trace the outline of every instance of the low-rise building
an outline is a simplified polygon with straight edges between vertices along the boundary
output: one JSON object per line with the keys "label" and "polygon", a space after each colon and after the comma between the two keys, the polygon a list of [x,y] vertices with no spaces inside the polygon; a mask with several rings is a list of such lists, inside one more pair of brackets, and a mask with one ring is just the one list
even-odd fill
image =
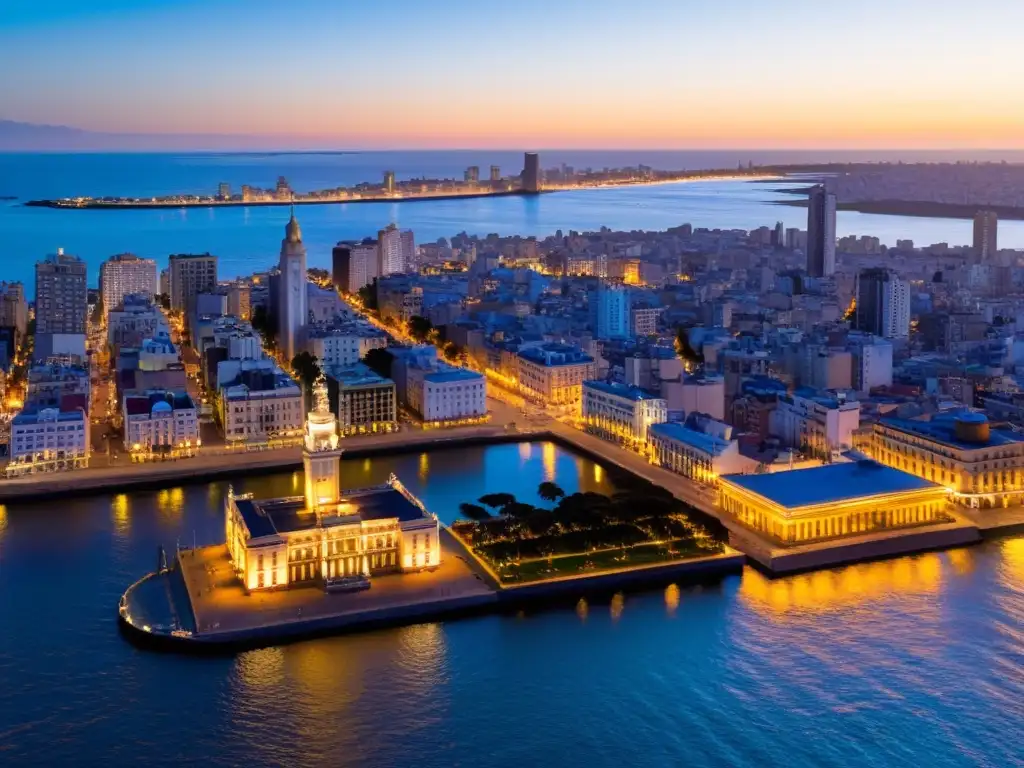
{"label": "low-rise building", "polygon": [[136,462],[158,458],[177,458],[195,455],[201,445],[199,421],[196,406],[187,392],[150,391],[126,394],[123,399],[124,448]]}
{"label": "low-rise building", "polygon": [[340,434],[347,435],[394,431],[397,427],[397,407],[395,385],[392,380],[379,375],[361,362],[347,367],[326,367],[325,372],[331,411],[337,415]]}
{"label": "low-rise building", "polygon": [[[731,437],[731,431],[717,430],[702,431],[682,423],[671,422],[651,425],[647,438],[649,454],[652,462],[699,483],[715,485],[719,477],[726,474],[737,474],[753,471],[757,464],[740,454],[738,442]],[[726,430],[732,430],[723,424]]]}
{"label": "low-rise building", "polygon": [[594,359],[576,347],[558,342],[522,348],[517,354],[518,378],[519,386],[527,396],[535,398],[547,404],[561,405],[578,403],[582,396],[582,385],[584,381],[592,380],[596,374],[596,365]]}
{"label": "low-rise building", "polygon": [[307,350],[318,359],[323,367],[346,367],[358,363],[371,349],[387,347],[387,338],[384,333],[363,322],[352,321],[327,325],[313,326],[307,329]]}
{"label": "low-rise building", "polygon": [[74,407],[82,406],[88,415],[91,391],[89,373],[84,367],[78,365],[43,364],[32,366],[29,371],[25,407],[30,410],[40,410],[44,409],[73,410],[69,403],[73,403]]}
{"label": "low-rise building", "polygon": [[665,422],[667,418],[667,407],[664,399],[645,390],[635,387],[598,381],[585,381],[582,386],[582,403],[581,416],[586,430],[603,438],[636,447],[646,443],[648,431],[652,425]]}
{"label": "low-rise building", "polygon": [[90,456],[90,424],[86,411],[81,408],[62,411],[57,408],[27,408],[12,419],[10,436],[10,461],[6,470],[9,477],[31,474],[87,468]]}
{"label": "low-rise building", "polygon": [[965,409],[918,419],[884,418],[875,424],[870,453],[879,462],[940,484],[951,491],[953,500],[960,504],[978,508],[1001,507],[1024,502],[1024,436],[1011,429],[994,428],[983,413]]}
{"label": "low-rise building", "polygon": [[719,479],[720,505],[723,510],[744,525],[779,542],[798,543],[868,533],[875,531],[935,523],[946,520],[947,492],[942,486],[871,460],[837,463],[806,469],[763,474],[728,475]]}
{"label": "low-rise building", "polygon": [[245,443],[291,442],[301,437],[303,424],[301,387],[279,368],[242,368],[233,380],[220,387],[219,397],[220,419],[228,444]]}
{"label": "low-rise building", "polygon": [[853,448],[853,436],[860,424],[860,403],[846,400],[842,395],[817,394],[806,391],[800,393],[778,396],[776,406],[769,416],[771,433],[781,439],[783,445],[796,448],[822,458],[828,458],[834,453]]}
{"label": "low-rise building", "polygon": [[486,383],[483,375],[475,371],[439,362],[428,368],[411,366],[406,370],[408,402],[409,408],[420,415],[425,423],[452,423],[482,420],[487,416],[486,393]]}

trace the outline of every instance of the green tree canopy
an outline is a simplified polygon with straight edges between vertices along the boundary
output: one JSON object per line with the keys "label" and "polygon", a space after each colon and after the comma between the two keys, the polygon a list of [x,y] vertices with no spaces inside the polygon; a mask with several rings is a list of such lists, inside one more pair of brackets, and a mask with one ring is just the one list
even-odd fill
{"label": "green tree canopy", "polygon": [[459,505],[460,513],[463,517],[473,520],[480,521],[485,520],[491,517],[490,513],[481,505],[465,502]]}
{"label": "green tree canopy", "polygon": [[308,397],[312,395],[313,386],[320,374],[321,370],[317,358],[308,351],[302,351],[295,355],[291,362],[291,367],[303,385],[304,390]]}
{"label": "green tree canopy", "polygon": [[391,378],[391,369],[394,358],[386,348],[371,348],[364,357],[363,362],[372,370],[379,375],[387,378]]}
{"label": "green tree canopy", "polygon": [[540,498],[546,501],[553,502],[565,496],[563,489],[554,482],[546,481],[539,484],[537,493]]}
{"label": "green tree canopy", "polygon": [[433,328],[431,321],[424,317],[416,315],[410,318],[408,324],[408,330],[411,337],[418,342],[423,343],[427,341]]}
{"label": "green tree canopy", "polygon": [[516,502],[515,496],[508,493],[492,493],[481,496],[478,500],[480,503],[493,508],[503,508]]}

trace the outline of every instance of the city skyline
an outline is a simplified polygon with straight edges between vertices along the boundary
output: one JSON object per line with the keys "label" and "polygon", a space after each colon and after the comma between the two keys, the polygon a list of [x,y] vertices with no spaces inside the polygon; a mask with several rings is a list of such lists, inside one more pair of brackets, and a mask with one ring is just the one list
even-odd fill
{"label": "city skyline", "polygon": [[[156,5],[122,0],[96,9],[63,2],[11,9],[0,22],[0,64],[20,74],[0,85],[1,119],[104,133],[165,135],[169,146],[182,137],[228,137],[240,148],[471,148],[482,147],[577,148],[1024,148],[1024,109],[1009,98],[1024,66],[1006,55],[1024,9],[1004,0],[987,0],[962,9],[908,1],[898,8],[873,0],[854,9],[822,8],[803,1],[769,7],[743,1],[724,9],[705,4],[523,3],[512,9],[455,1],[429,7],[401,1],[382,7],[331,8],[305,1],[288,5],[180,2]],[[116,149],[117,135],[103,140]]]}

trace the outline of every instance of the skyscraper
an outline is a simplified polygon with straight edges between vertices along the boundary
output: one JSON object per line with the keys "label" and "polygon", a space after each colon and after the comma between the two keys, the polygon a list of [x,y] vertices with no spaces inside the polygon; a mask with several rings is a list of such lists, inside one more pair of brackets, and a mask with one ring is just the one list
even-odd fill
{"label": "skyscraper", "polygon": [[836,198],[834,194],[829,193],[824,185],[815,185],[809,192],[807,243],[807,272],[810,277],[827,277],[835,273],[836,210]]}
{"label": "skyscraper", "polygon": [[595,291],[591,292],[589,296],[591,320],[591,325],[597,339],[625,338],[629,336],[630,321],[630,297],[629,290],[623,286],[613,286],[601,283]]}
{"label": "skyscraper", "polygon": [[501,179],[500,167],[496,165],[490,165],[490,182],[499,182]]}
{"label": "skyscraper", "polygon": [[141,258],[128,252],[111,257],[102,264],[100,270],[100,292],[104,317],[123,302],[125,296],[139,294],[152,298],[157,291],[157,266],[154,260]]}
{"label": "skyscraper", "polygon": [[470,183],[477,183],[479,180],[479,166],[469,166],[464,173],[464,181]]}
{"label": "skyscraper", "polygon": [[524,156],[524,168],[522,176],[522,190],[529,193],[535,193],[540,191],[540,175],[539,154],[527,152]]}
{"label": "skyscraper", "polygon": [[414,233],[411,229],[401,230],[400,239],[403,265],[406,271],[413,272],[418,271],[418,255],[415,243]]}
{"label": "skyscraper", "polygon": [[412,255],[404,253],[403,244],[403,234],[393,222],[378,232],[379,254],[379,263],[378,276],[385,276],[404,273],[408,266],[406,258]]}
{"label": "skyscraper", "polygon": [[207,253],[199,255],[187,254],[170,255],[169,260],[169,288],[171,308],[188,314],[194,306],[196,297],[199,293],[211,293],[217,289],[217,257]]}
{"label": "skyscraper", "polygon": [[87,300],[86,265],[81,259],[64,253],[61,248],[57,252],[36,264],[36,333],[75,334],[85,334],[87,321]]}
{"label": "skyscraper", "polygon": [[354,294],[361,288],[371,283],[377,275],[378,257],[378,241],[368,238],[362,241],[341,241],[332,249],[332,278],[335,288],[340,292]]}
{"label": "skyscraper", "polygon": [[974,227],[973,246],[975,258],[980,261],[985,262],[994,258],[997,252],[997,236],[998,222],[997,213],[990,211],[980,211],[975,214],[974,221]]}
{"label": "skyscraper", "polygon": [[301,230],[293,212],[286,226],[285,237],[282,242],[279,264],[279,276],[277,309],[279,322],[278,345],[289,362],[301,349],[303,328],[308,324],[306,251],[301,238]]}
{"label": "skyscraper", "polygon": [[384,172],[384,179],[383,183],[384,191],[388,194],[393,194],[395,190],[395,172],[388,170]]}
{"label": "skyscraper", "polygon": [[865,331],[888,339],[908,337],[910,324],[910,287],[908,283],[901,280],[884,268],[863,269],[859,274],[857,282],[856,311],[854,327],[858,330]]}

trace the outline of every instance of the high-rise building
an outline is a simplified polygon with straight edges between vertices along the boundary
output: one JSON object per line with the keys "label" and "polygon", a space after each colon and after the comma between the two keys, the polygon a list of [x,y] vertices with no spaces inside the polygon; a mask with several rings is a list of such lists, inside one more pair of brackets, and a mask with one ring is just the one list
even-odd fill
{"label": "high-rise building", "polygon": [[279,176],[276,184],[275,193],[275,198],[279,200],[290,200],[293,196],[293,192],[284,176]]}
{"label": "high-rise building", "polygon": [[490,182],[497,182],[501,180],[501,176],[500,167],[496,165],[490,165]]}
{"label": "high-rise building", "polygon": [[974,223],[973,247],[975,258],[984,262],[994,258],[997,252],[997,234],[998,222],[997,213],[990,211],[980,211],[975,214]]}
{"label": "high-rise building", "polygon": [[342,293],[353,294],[363,287],[371,283],[377,275],[378,261],[378,241],[368,238],[361,242],[357,241],[341,241],[332,249],[332,278],[335,288]]}
{"label": "high-rise building", "polygon": [[36,265],[36,333],[71,334],[85,334],[87,322],[87,300],[86,265],[81,259],[64,253],[62,248]]}
{"label": "high-rise building", "polygon": [[406,271],[414,272],[418,270],[418,255],[413,230],[401,230],[400,237],[400,242],[402,254],[402,259]]}
{"label": "high-rise building", "polygon": [[826,277],[834,274],[835,268],[836,224],[836,196],[828,191],[823,184],[812,187],[809,194],[807,244],[807,272],[810,277]]}
{"label": "high-rise building", "polygon": [[151,299],[157,291],[157,266],[154,260],[141,258],[128,252],[111,257],[102,264],[100,270],[100,293],[104,317],[123,302],[125,296],[139,294]]}
{"label": "high-rise building", "polygon": [[[27,303],[23,284],[19,282],[0,282],[0,328],[15,328],[15,342],[20,345],[27,332],[28,314]],[[8,350],[9,354],[15,350]]]}
{"label": "high-rise building", "polygon": [[221,200],[230,200],[231,196],[230,184],[226,182],[221,182],[218,186],[218,198]]}
{"label": "high-rise building", "polygon": [[524,156],[524,169],[522,175],[522,190],[529,193],[535,193],[540,191],[541,185],[541,177],[539,159],[539,154],[527,152]]}
{"label": "high-rise building", "polygon": [[464,173],[464,181],[468,183],[477,183],[479,180],[479,166],[468,166]]}
{"label": "high-rise building", "polygon": [[384,172],[384,179],[383,183],[384,191],[389,195],[394,193],[395,189],[395,172],[389,170]]}
{"label": "high-rise building", "polygon": [[622,286],[613,286],[602,283],[589,297],[592,328],[597,339],[606,339],[625,338],[629,336],[630,310],[630,297],[629,290]]}
{"label": "high-rise building", "polygon": [[188,314],[194,305],[196,296],[202,293],[211,293],[217,289],[217,257],[207,253],[199,255],[193,254],[178,254],[169,256],[169,288],[171,308]]}
{"label": "high-rise building", "polygon": [[308,323],[306,250],[302,242],[300,228],[293,211],[286,228],[285,237],[282,242],[279,265],[280,276],[278,286],[277,307],[279,323],[278,346],[289,361],[302,349],[302,331]]}
{"label": "high-rise building", "polygon": [[408,262],[412,260],[413,254],[405,252],[407,248],[403,248],[403,239],[407,247],[412,243],[411,235],[407,238],[403,238],[403,234],[393,223],[378,232],[379,254],[379,260],[378,276],[385,276],[404,273],[408,267]]}
{"label": "high-rise building", "polygon": [[910,317],[910,287],[908,283],[901,280],[884,268],[863,269],[858,276],[857,287],[855,328],[887,339],[909,337]]}
{"label": "high-rise building", "polygon": [[228,314],[233,316],[241,320],[246,321],[251,320],[251,284],[246,280],[240,279],[235,281],[229,286],[227,294],[227,304]]}

